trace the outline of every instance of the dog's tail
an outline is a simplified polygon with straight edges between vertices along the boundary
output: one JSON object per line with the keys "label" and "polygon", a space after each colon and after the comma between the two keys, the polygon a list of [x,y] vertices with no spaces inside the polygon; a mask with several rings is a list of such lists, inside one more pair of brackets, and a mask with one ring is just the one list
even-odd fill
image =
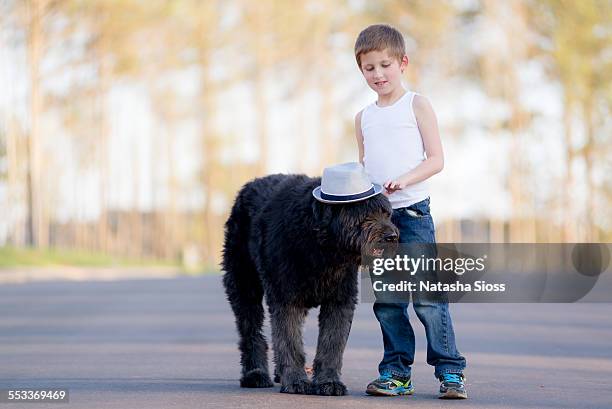
{"label": "dog's tail", "polygon": [[267,357],[268,345],[262,331],[264,318],[263,297],[263,290],[261,281],[249,251],[249,241],[253,209],[247,208],[253,203],[248,196],[248,184],[239,193],[225,226],[225,237],[222,261],[222,267],[225,272],[223,282],[228,300],[234,313],[239,336],[239,347],[241,354],[242,376],[240,382],[241,387],[273,387],[269,375]]}

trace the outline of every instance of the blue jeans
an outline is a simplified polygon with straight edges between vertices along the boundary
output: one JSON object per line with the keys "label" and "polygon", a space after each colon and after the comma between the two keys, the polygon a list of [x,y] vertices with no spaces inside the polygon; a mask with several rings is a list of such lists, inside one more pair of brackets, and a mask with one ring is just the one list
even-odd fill
{"label": "blue jeans", "polygon": [[[424,326],[427,340],[427,363],[435,367],[434,375],[437,379],[444,373],[461,373],[466,365],[466,360],[459,352],[455,344],[454,332],[447,302],[436,302],[415,296],[412,300],[413,307],[418,318]],[[407,303],[374,303],[373,310],[382,330],[384,346],[384,356],[379,365],[379,374],[390,374],[400,377],[410,377],[415,353],[415,335],[408,317]],[[429,198],[405,208],[394,209],[392,216],[392,222],[398,227],[400,234],[400,243],[435,243],[435,230],[429,207]]]}

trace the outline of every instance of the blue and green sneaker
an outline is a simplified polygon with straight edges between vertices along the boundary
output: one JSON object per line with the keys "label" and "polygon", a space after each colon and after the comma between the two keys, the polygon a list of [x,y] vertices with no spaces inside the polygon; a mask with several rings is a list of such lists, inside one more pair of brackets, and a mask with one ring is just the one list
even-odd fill
{"label": "blue and green sneaker", "polygon": [[446,373],[441,375],[439,379],[441,383],[440,388],[440,393],[439,398],[444,399],[467,399],[467,394],[464,383],[465,379],[464,375],[460,373]]}
{"label": "blue and green sneaker", "polygon": [[387,374],[383,374],[378,378],[368,384],[365,392],[370,395],[387,396],[410,395],[414,393],[414,388],[410,378],[406,379],[399,379]]}

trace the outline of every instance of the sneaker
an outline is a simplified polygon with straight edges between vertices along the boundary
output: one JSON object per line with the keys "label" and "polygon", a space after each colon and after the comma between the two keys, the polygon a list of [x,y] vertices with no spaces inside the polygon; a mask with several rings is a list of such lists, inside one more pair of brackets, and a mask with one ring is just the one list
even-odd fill
{"label": "sneaker", "polygon": [[367,385],[366,393],[370,395],[387,396],[410,395],[414,393],[414,388],[410,378],[406,380],[394,378],[390,375],[384,374]]}
{"label": "sneaker", "polygon": [[467,394],[464,383],[465,379],[464,375],[460,373],[444,373],[439,379],[441,383],[440,388],[440,393],[439,398],[444,399],[467,399]]}

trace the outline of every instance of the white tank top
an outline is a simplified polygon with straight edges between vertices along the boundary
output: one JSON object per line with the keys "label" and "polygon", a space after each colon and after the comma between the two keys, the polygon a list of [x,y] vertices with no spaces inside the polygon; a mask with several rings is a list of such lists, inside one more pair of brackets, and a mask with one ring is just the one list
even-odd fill
{"label": "white tank top", "polygon": [[[392,105],[380,108],[375,102],[363,109],[361,116],[361,128],[363,137],[364,153],[364,166],[372,181],[382,185],[387,181],[395,179],[418,166],[425,158],[425,152],[422,139],[412,106],[413,99],[416,93],[408,91]],[[422,181],[395,192],[388,197],[394,209],[405,207],[423,200],[429,196],[427,181]]]}

